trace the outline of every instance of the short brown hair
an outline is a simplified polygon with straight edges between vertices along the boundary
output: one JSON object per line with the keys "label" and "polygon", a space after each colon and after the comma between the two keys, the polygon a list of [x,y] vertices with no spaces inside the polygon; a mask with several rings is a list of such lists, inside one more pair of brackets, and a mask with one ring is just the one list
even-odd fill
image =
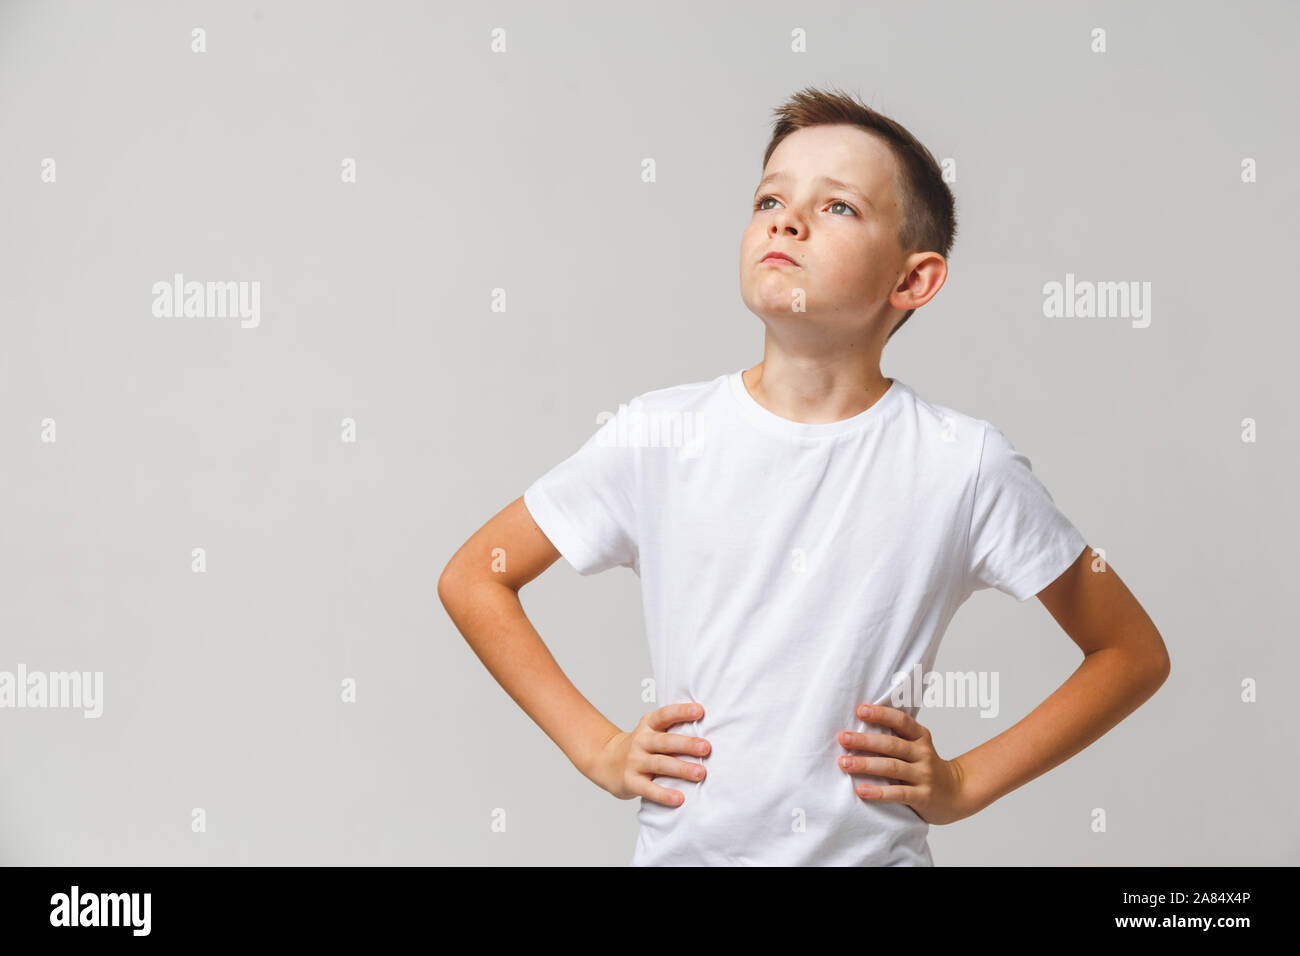
{"label": "short brown hair", "polygon": [[[898,244],[906,256],[919,251],[934,251],[947,259],[956,234],[955,199],[934,156],[905,127],[841,91],[827,92],[809,87],[796,93],[775,111],[773,134],[763,157],[763,169],[780,142],[797,130],[816,125],[847,124],[856,126],[879,137],[892,151],[900,168],[901,182],[897,184],[900,213]],[[905,323],[915,310],[908,310],[889,334],[889,338]]]}

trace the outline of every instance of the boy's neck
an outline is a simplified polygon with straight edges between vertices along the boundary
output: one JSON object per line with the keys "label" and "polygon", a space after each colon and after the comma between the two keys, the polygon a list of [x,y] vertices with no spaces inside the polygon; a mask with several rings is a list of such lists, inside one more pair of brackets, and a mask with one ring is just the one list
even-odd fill
{"label": "boy's neck", "polygon": [[866,369],[847,366],[833,367],[812,363],[773,362],[766,358],[757,365],[742,372],[742,381],[750,395],[763,407],[780,417],[807,424],[821,424],[837,422],[861,414],[877,402],[892,386],[893,380],[880,374],[878,362]]}

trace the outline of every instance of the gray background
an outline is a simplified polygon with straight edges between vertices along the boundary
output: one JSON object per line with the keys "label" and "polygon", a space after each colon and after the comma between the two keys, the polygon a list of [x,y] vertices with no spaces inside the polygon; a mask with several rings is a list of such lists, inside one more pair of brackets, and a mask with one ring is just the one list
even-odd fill
{"label": "gray background", "polygon": [[[956,158],[959,232],[947,285],[888,345],[882,367],[930,400],[998,424],[1147,609],[1171,647],[1173,675],[1156,696],[1092,747],[970,819],[930,830],[936,864],[1297,864],[1294,614],[1297,461],[1294,296],[1297,131],[1294,121],[1296,6],[1288,3],[856,4],[6,3],[0,4],[0,438],[1,442],[0,669],[104,671],[104,712],[0,710],[0,861],[9,864],[626,864],[634,848],[636,806],[595,789],[494,682],[445,615],[434,590],[441,567],[468,535],[595,431],[596,415],[648,389],[714,378],[762,359],[762,326],[738,298],[738,249],[775,106],[803,85],[839,86],[903,122],[940,158]],[[563,561],[523,591],[524,607],[573,682],[620,727],[635,724],[649,667],[637,578],[626,568],[582,579]],[[1013,724],[1066,679],[1081,657],[1040,604],[982,590],[953,620],[938,667],[1001,673],[1000,716],[923,709],[942,756],[958,755]],[[1069,272],[1088,280],[1152,282],[1152,323],[1042,317],[1042,285]],[[178,272],[198,281],[260,280],[262,320],[154,318],[151,285]],[[1259,681],[1259,703],[1239,702],[1242,679]],[[1108,30],[1108,53],[1089,52],[1094,26]],[[1245,156],[1258,160],[1258,183],[1239,182]],[[357,159],[358,183],[339,182],[344,157]],[[189,52],[193,27],[206,28],[208,52]],[[791,29],[807,30],[808,53],[790,52]],[[193,547],[207,548],[207,574],[190,571]],[[358,680],[357,703],[339,702],[344,677]],[[1107,809],[1108,832],[1090,831],[1092,808]],[[58,443],[39,441],[45,417],[57,420]],[[506,30],[507,53],[489,52],[492,29]],[[642,158],[656,159],[657,182],[640,182]],[[1245,417],[1258,421],[1258,443],[1240,441]],[[492,289],[507,289],[508,311],[490,311]],[[339,440],[345,417],[357,419],[358,442]],[[57,161],[57,184],[38,178],[45,157]],[[207,832],[190,831],[192,808],[206,809]],[[490,832],[493,808],[507,811],[506,832]]]}

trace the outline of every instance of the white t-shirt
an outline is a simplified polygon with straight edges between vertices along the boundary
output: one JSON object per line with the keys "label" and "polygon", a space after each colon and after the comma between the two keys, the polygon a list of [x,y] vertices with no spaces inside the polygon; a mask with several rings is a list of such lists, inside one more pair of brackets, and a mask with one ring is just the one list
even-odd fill
{"label": "white t-shirt", "polygon": [[862,703],[890,704],[896,674],[932,670],[941,639],[956,609],[976,590],[993,586],[1023,602],[1055,580],[1086,548],[1086,540],[1057,507],[1023,455],[991,424],[925,401],[899,379],[870,408],[846,420],[821,424],[794,422],[766,410],[749,393],[738,371],[707,381],[649,391],[620,406],[580,449],[528,486],[523,501],[537,524],[579,575],[624,565],[639,575],[657,698],[646,710],[678,702],[699,702],[704,718],[668,731],[709,740],[709,756],[671,755],[707,767],[703,782],[655,775],[654,783],[683,792],[685,802],[672,808],[641,797],[633,865],[932,865],[925,822],[906,804],[863,800],[854,787],[898,781],[840,770],[840,731],[893,733],[856,716]]}

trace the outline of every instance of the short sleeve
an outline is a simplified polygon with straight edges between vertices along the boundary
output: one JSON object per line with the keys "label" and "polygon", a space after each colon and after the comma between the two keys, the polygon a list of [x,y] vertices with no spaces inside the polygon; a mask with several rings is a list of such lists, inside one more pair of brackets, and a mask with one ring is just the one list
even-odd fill
{"label": "short sleeve", "polygon": [[535,522],[579,575],[589,575],[617,566],[627,566],[639,574],[639,555],[637,537],[637,488],[638,444],[630,440],[629,418],[635,414],[640,400],[634,398],[630,404],[621,405],[576,452],[534,481],[524,492],[524,504]]}
{"label": "short sleeve", "polygon": [[993,586],[1021,602],[1041,591],[1069,568],[1088,544],[1085,538],[1056,505],[1047,489],[1032,471],[1030,460],[1015,449],[998,428],[986,423],[975,485],[967,554],[967,567],[972,591]]}

